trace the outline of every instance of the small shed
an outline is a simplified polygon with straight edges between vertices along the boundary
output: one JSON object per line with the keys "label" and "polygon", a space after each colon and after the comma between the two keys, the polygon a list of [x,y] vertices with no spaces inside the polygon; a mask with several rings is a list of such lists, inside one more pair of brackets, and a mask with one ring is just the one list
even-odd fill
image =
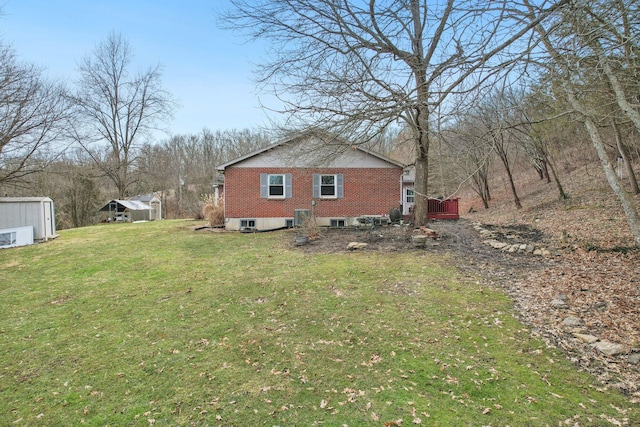
{"label": "small shed", "polygon": [[55,219],[55,212],[53,200],[48,197],[4,197],[0,199],[0,230],[32,226],[33,228],[33,237],[34,241],[45,241],[49,239],[57,237]]}
{"label": "small shed", "polygon": [[128,200],[121,200],[115,199],[110,201],[101,208],[99,212],[108,212],[107,222],[123,222],[144,221],[148,221],[150,208],[146,203],[138,201]]}
{"label": "small shed", "polygon": [[134,201],[138,201],[148,204],[149,208],[148,220],[162,220],[162,211],[161,200],[156,193],[150,193],[149,194],[137,195],[128,200]]}

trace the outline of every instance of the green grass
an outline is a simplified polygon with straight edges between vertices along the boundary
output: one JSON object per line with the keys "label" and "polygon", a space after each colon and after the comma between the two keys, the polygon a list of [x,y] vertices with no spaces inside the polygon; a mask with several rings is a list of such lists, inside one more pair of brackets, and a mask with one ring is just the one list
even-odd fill
{"label": "green grass", "polygon": [[293,233],[244,234],[194,233],[194,221],[164,221],[138,224],[113,224],[63,231],[58,239],[45,244],[0,251],[0,425],[279,425],[382,425],[393,422],[434,426],[521,426],[558,425],[568,420],[579,425],[640,424],[639,412],[620,393],[600,388],[590,376],[576,370],[559,351],[549,349],[512,316],[512,303],[503,293],[484,288],[450,268],[447,260],[422,251],[403,253],[354,252],[339,254],[308,255],[293,246]]}

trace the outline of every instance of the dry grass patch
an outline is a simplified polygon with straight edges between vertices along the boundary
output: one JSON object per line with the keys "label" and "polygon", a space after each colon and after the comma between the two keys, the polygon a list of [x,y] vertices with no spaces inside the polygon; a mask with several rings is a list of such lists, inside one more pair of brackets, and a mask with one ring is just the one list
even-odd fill
{"label": "dry grass patch", "polygon": [[224,215],[224,197],[217,198],[213,195],[208,195],[202,198],[203,207],[202,210],[204,218],[208,221],[208,226],[223,226],[225,218]]}

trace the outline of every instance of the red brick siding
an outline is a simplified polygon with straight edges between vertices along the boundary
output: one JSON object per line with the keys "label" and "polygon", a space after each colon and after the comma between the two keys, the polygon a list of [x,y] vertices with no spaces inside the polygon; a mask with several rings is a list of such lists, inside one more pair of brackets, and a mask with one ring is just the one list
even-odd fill
{"label": "red brick siding", "polygon": [[[323,169],[263,168],[240,168],[230,167],[225,170],[225,214],[227,218],[262,218],[293,217],[295,209],[312,209],[312,177],[313,173],[330,174],[342,173],[344,177],[344,198],[336,199],[316,199],[315,215],[319,217],[351,217],[368,214],[387,214],[391,208],[398,206],[402,198],[400,187],[401,168]],[[260,173],[279,174],[292,173],[292,199],[270,199],[260,198]]]}

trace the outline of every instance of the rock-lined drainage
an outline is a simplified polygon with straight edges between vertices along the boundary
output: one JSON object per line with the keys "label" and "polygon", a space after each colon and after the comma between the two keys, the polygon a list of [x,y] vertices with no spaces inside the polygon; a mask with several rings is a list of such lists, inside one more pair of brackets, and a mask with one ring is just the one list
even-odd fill
{"label": "rock-lined drainage", "polygon": [[[486,239],[481,242],[497,250],[509,253],[523,253],[548,257],[557,255],[550,250],[537,244],[525,243],[509,243],[499,240],[498,241],[499,233],[488,229],[484,227],[479,223],[474,223],[473,227],[481,236]],[[504,237],[513,239],[518,236],[511,234]]]}

